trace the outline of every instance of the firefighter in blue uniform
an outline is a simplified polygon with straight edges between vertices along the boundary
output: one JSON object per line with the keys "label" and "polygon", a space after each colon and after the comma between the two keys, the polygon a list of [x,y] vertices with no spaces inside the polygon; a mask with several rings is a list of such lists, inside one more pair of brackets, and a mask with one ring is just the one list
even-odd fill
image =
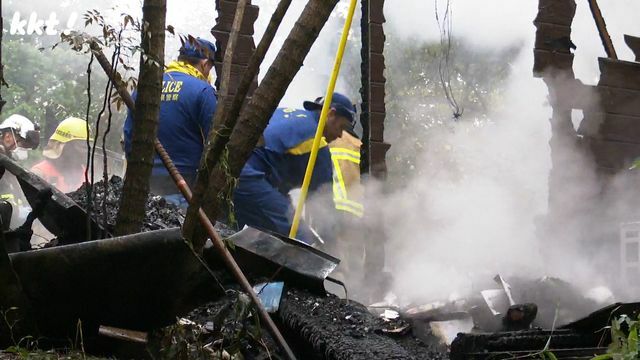
{"label": "firefighter in blue uniform", "polygon": [[[193,41],[188,41],[181,47],[178,59],[168,65],[163,77],[163,84],[157,137],[189,185],[193,185],[217,104],[216,92],[207,80],[214,64],[215,45],[207,40],[198,38]],[[183,208],[189,205],[178,191],[170,176],[156,154],[150,184],[151,192],[164,196],[167,200]],[[130,110],[124,125],[124,139],[125,151],[128,155],[131,149],[133,115]]]}
{"label": "firefighter in blue uniform", "polygon": [[[304,102],[304,110],[288,109],[277,109],[264,132],[264,144],[256,148],[242,170],[234,195],[234,211],[239,228],[248,225],[276,232],[285,235],[289,233],[293,216],[293,207],[287,193],[302,185],[324,98],[318,98],[315,102],[308,101]],[[327,143],[341,136],[344,129],[352,127],[355,120],[355,106],[345,95],[334,93],[315,167],[310,186],[310,192],[318,191],[324,184],[329,185],[327,195],[331,197],[332,171],[332,160]],[[308,227],[301,223],[297,238],[309,244],[313,242],[313,237]]]}

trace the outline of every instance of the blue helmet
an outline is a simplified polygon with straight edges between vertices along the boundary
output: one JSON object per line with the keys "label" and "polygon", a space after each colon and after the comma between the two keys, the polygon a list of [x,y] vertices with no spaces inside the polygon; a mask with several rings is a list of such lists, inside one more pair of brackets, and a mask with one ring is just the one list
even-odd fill
{"label": "blue helmet", "polygon": [[[352,129],[355,125],[356,121],[356,116],[357,112],[356,105],[346,96],[340,93],[334,92],[332,98],[331,107],[335,108],[337,113],[345,117],[349,120],[350,126]],[[313,111],[318,111],[322,109],[324,102],[324,97],[320,97],[313,101],[306,101],[302,104],[306,110]]]}
{"label": "blue helmet", "polygon": [[190,37],[190,39],[185,39],[183,46],[180,49],[180,55],[188,56],[190,57],[209,60],[214,61],[215,59],[216,46],[211,42],[207,40],[200,38],[194,39]]}

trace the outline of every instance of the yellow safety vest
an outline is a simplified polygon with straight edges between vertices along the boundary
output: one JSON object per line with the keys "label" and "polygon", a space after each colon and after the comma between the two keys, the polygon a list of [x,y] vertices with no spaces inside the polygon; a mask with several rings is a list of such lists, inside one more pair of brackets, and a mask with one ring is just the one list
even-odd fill
{"label": "yellow safety vest", "polygon": [[360,180],[360,148],[362,144],[360,140],[346,132],[342,132],[342,137],[335,140],[329,144],[333,167],[333,198],[336,209],[350,213],[359,218],[363,217],[364,213],[364,207],[361,202],[363,195],[363,189]]}

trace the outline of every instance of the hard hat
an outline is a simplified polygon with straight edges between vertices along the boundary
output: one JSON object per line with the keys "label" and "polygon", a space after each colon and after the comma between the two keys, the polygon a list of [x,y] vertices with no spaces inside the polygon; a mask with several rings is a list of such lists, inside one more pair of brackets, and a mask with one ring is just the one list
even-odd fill
{"label": "hard hat", "polygon": [[180,55],[182,55],[201,59],[205,59],[213,61],[215,58],[216,46],[211,42],[207,40],[200,38],[193,39],[191,36],[189,39],[185,39],[183,46],[180,49]]}
{"label": "hard hat", "polygon": [[34,123],[27,118],[21,115],[13,114],[3,121],[0,125],[0,129],[13,129],[16,134],[20,136],[26,140],[28,131],[35,131],[36,129]]}
{"label": "hard hat", "polygon": [[82,119],[74,117],[69,117],[61,122],[57,127],[54,133],[50,138],[50,140],[54,140],[63,143],[73,140],[82,140],[86,141],[88,136],[87,127],[87,122]]}
{"label": "hard hat", "polygon": [[74,117],[69,117],[61,122],[57,127],[53,135],[51,136],[47,145],[43,151],[43,156],[50,159],[56,159],[61,156],[66,143],[79,140],[86,141],[88,137],[87,126],[87,122],[82,119]]}
{"label": "hard hat", "polygon": [[20,139],[16,139],[17,146],[34,149],[38,147],[39,143],[39,128],[29,119],[21,115],[13,114],[3,121],[0,125],[0,130],[11,129],[15,135],[18,135]]}

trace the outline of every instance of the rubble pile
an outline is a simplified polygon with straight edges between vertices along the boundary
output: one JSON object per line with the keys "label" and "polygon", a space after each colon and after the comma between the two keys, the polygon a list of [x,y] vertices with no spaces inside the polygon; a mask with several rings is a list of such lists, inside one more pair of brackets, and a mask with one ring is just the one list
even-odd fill
{"label": "rubble pile", "polygon": [[177,324],[160,330],[155,333],[149,347],[155,358],[209,358],[213,355],[222,354],[234,358],[239,355],[245,360],[258,360],[277,359],[280,354],[278,346],[271,338],[265,329],[261,328],[251,309],[252,305],[248,297],[240,292],[229,290],[225,297],[197,308],[179,320]]}
{"label": "rubble pile", "polygon": [[[119,176],[113,176],[106,185],[106,192],[104,181],[96,182],[91,189],[92,193],[92,199],[91,216],[109,232],[113,233],[120,202],[124,182]],[[181,226],[184,219],[184,213],[176,206],[168,202],[162,197],[150,194],[146,204],[147,213],[143,225],[142,232]],[[85,209],[87,208],[87,186],[91,186],[85,183],[77,190],[67,195],[73,199],[79,205]],[[106,201],[106,215],[104,212],[103,201]]]}
{"label": "rubble pile", "polygon": [[353,301],[346,301],[333,295],[319,296],[305,290],[295,289],[288,289],[282,299],[278,315],[281,321],[286,327],[289,334],[298,339],[300,343],[305,344],[314,350],[308,356],[323,354],[322,359],[363,359],[442,359],[447,358],[445,354],[430,348],[411,336],[409,325],[401,320],[389,322],[370,313],[365,306]]}
{"label": "rubble pile", "polygon": [[[390,320],[371,314],[365,306],[353,301],[347,301],[332,295],[321,295],[297,288],[289,288],[284,291],[275,319],[289,343],[300,359],[342,359],[356,360],[381,359],[448,359],[446,352],[427,346],[411,335],[411,324],[399,318]],[[195,309],[173,326],[163,329],[155,346],[163,351],[157,355],[173,355],[188,352],[191,356],[223,351],[231,355],[240,353],[244,359],[276,359],[282,356],[279,348],[264,328],[260,329],[254,314],[250,311],[251,305],[245,296],[231,290],[225,297]]]}

